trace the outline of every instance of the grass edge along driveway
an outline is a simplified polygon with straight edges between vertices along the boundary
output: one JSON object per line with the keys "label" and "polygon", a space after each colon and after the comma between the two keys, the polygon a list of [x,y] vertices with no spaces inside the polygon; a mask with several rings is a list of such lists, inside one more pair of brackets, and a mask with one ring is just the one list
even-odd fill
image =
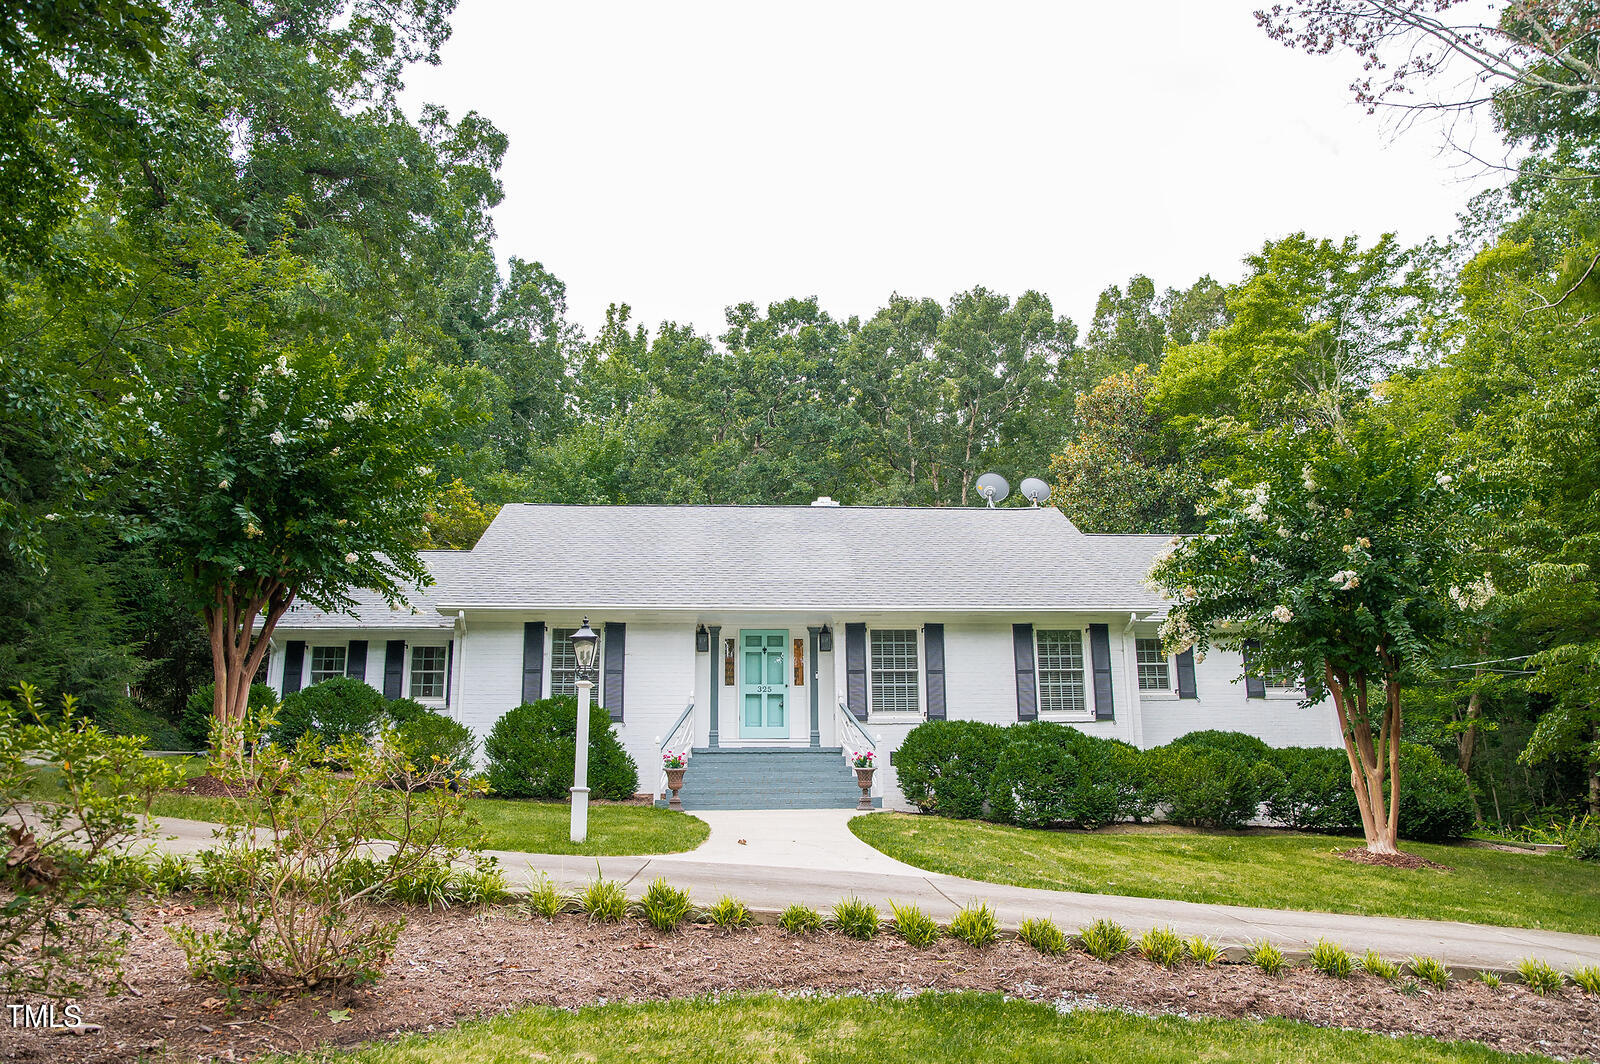
{"label": "grass edge along driveway", "polygon": [[1406,870],[1361,865],[1336,856],[1336,851],[1364,845],[1360,839],[1288,833],[1092,833],[1031,829],[926,815],[882,813],[853,818],[849,826],[858,838],[892,858],[929,871],[1024,887],[1281,909],[1444,920],[1600,935],[1600,866],[1555,855],[1538,856],[1469,847],[1403,843],[1402,849],[1449,867],[1452,871]]}
{"label": "grass edge along driveway", "polygon": [[[923,993],[905,1000],[886,997],[784,997],[768,993],[591,1006],[572,1012],[537,1005],[433,1034],[407,1036],[391,1043],[371,1043],[348,1052],[350,1064],[474,1064],[534,1060],[659,1064],[872,1061],[876,1064],[1002,1064],[1047,1061],[1057,1064],[1178,1064],[1195,1060],[1263,1064],[1293,1060],[1310,1064],[1502,1064],[1551,1060],[1541,1056],[1511,1056],[1474,1044],[1315,1027],[1295,1022],[1154,1017],[1094,1009],[1059,1010],[1050,1005],[975,993]],[[290,1063],[323,1059],[308,1056],[289,1058]]]}
{"label": "grass edge along driveway", "polygon": [[[570,809],[569,804],[474,797],[467,806],[487,830],[487,849],[546,854],[593,856],[628,856],[686,852],[699,846],[708,837],[710,829],[704,821],[684,813],[638,805],[590,804],[588,839],[579,846],[569,841]],[[158,794],[151,806],[152,815],[218,823],[227,817],[231,799],[172,793]]]}

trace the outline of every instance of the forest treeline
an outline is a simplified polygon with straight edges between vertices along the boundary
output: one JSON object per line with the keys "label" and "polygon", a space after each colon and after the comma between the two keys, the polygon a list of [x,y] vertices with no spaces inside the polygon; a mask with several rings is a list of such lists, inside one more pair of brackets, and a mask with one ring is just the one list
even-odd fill
{"label": "forest treeline", "polygon": [[[1487,114],[1519,158],[1497,187],[1474,200],[1455,234],[1411,248],[1391,236],[1292,234],[1267,240],[1241,264],[1219,259],[1215,278],[1109,278],[1088,322],[1074,323],[1038,291],[890,294],[871,317],[837,317],[812,296],[730,306],[722,323],[635,322],[621,292],[593,336],[569,320],[562,281],[533,257],[498,261],[491,244],[506,138],[484,114],[402,110],[398,97],[408,65],[436,61],[455,0],[392,5],[363,0],[98,0],[18,8],[0,34],[0,686],[24,680],[77,696],[106,722],[180,742],[184,703],[210,676],[211,658],[192,594],[139,530],[147,515],[139,468],[189,355],[238,343],[359,352],[416,388],[437,458],[420,472],[437,499],[415,539],[421,546],[468,547],[500,503],[807,503],[821,494],[856,505],[979,505],[972,482],[984,470],[1050,479],[1056,504],[1086,532],[1200,532],[1212,482],[1249,479],[1249,440],[1335,423],[1353,408],[1390,420],[1419,450],[1482,466],[1507,500],[1487,587],[1408,704],[1411,731],[1470,770],[1485,818],[1507,822],[1600,806],[1600,456],[1595,89],[1544,90],[1531,74],[1496,87]],[[1563,46],[1594,59],[1594,38],[1553,23]],[[1563,660],[1524,670],[1525,655],[1571,647]],[[1524,72],[1560,61],[1524,44]],[[1512,4],[1505,33],[1531,40]]]}

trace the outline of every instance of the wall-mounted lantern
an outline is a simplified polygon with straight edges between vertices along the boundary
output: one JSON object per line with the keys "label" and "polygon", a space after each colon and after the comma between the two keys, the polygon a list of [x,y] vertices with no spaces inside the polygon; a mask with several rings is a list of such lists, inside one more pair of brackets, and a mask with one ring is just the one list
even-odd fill
{"label": "wall-mounted lantern", "polygon": [[818,648],[819,652],[833,652],[833,633],[830,626],[824,625],[818,634]]}
{"label": "wall-mounted lantern", "polygon": [[697,653],[709,653],[709,632],[703,623],[698,625],[695,635],[695,647]]}

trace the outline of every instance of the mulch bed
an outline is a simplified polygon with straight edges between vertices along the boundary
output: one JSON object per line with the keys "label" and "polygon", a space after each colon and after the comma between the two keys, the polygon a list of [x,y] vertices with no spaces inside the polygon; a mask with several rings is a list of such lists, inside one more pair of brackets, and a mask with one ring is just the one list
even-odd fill
{"label": "mulch bed", "polygon": [[230,784],[209,774],[203,774],[191,778],[182,785],[171,789],[171,793],[186,794],[210,797],[246,797],[251,793],[251,789],[245,786]]}
{"label": "mulch bed", "polygon": [[[1340,981],[1300,967],[1274,979],[1247,965],[1165,970],[1131,956],[1106,964],[1077,952],[1052,960],[1011,939],[979,951],[947,938],[928,950],[914,950],[889,933],[864,943],[825,933],[795,939],[768,925],[728,934],[697,926],[666,937],[637,922],[591,926],[579,915],[547,922],[510,908],[414,912],[385,978],[371,988],[276,1000],[263,996],[231,1005],[216,987],[190,981],[179,950],[162,930],[169,922],[215,927],[214,910],[173,905],[142,910],[126,970],[134,993],[81,999],[84,1020],[102,1029],[81,1035],[0,1027],[0,1059],[73,1064],[138,1059],[245,1059],[267,1052],[345,1046],[406,1032],[439,1030],[461,1020],[535,1003],[569,1009],[597,1002],[761,990],[816,993],[897,992],[922,989],[995,991],[1039,1001],[1079,1003],[1156,1014],[1228,1017],[1282,1017],[1318,1025],[1476,1041],[1508,1052],[1532,1051],[1572,1059],[1600,1047],[1600,999],[1570,987],[1541,998],[1518,984],[1494,989],[1467,980],[1443,990],[1398,988],[1361,973]],[[350,1017],[335,1024],[328,1013],[347,1009]]]}
{"label": "mulch bed", "polygon": [[1375,853],[1363,848],[1354,848],[1337,852],[1337,856],[1347,860],[1362,864],[1412,870],[1423,868],[1445,872],[1454,871],[1451,867],[1411,854],[1402,852],[1389,854]]}

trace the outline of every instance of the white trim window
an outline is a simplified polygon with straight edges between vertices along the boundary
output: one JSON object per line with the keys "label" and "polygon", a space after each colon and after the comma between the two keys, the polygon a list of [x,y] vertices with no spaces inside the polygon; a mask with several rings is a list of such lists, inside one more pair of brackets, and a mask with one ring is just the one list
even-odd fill
{"label": "white trim window", "polygon": [[1140,637],[1135,639],[1138,685],[1141,692],[1165,692],[1171,690],[1171,669],[1161,639]]}
{"label": "white trim window", "polygon": [[421,645],[411,647],[409,695],[412,699],[442,701],[445,695],[447,648],[443,645]]}
{"label": "white trim window", "polygon": [[921,714],[919,674],[919,653],[918,630],[910,629],[869,629],[869,712],[908,716]]}
{"label": "white trim window", "polygon": [[[549,697],[569,696],[577,697],[577,663],[571,637],[578,629],[577,624],[566,627],[551,627],[549,653]],[[603,666],[604,632],[597,643],[594,671],[598,672]]]}
{"label": "white trim window", "polygon": [[1035,629],[1036,673],[1038,692],[1038,709],[1041,715],[1085,716],[1088,712],[1083,632],[1077,629],[1050,630]]}
{"label": "white trim window", "polygon": [[345,675],[347,647],[343,645],[324,645],[311,647],[309,684],[312,685]]}
{"label": "white trim window", "polygon": [[1299,677],[1291,669],[1283,668],[1268,668],[1263,671],[1262,679],[1265,689],[1270,692],[1274,691],[1283,692],[1299,691],[1302,687]]}

